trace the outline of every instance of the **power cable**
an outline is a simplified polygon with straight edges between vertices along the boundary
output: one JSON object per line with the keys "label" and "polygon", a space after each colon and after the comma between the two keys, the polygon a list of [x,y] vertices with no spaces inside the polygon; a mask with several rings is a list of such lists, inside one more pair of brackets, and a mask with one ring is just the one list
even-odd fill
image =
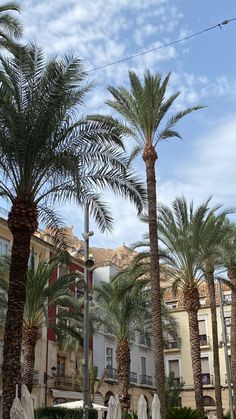
{"label": "power cable", "polygon": [[169,46],[171,46],[198,36],[204,33],[212,30],[217,28],[222,29],[222,26],[224,26],[231,22],[236,21],[236,18],[230,18],[232,19],[227,19],[213,26],[207,28],[195,33],[186,36],[162,45],[136,54],[131,55],[119,60],[97,67],[96,67],[86,71],[91,72],[96,71],[121,63],[152,52],[155,51],[160,50]]}

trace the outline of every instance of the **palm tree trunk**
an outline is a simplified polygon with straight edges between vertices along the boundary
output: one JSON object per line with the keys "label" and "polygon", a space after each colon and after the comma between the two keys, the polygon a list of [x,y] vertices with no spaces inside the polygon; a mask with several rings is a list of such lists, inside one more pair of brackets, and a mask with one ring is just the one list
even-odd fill
{"label": "palm tree trunk", "polygon": [[30,393],[32,392],[33,384],[34,373],[35,357],[35,350],[38,338],[39,338],[38,327],[33,327],[35,328],[29,328],[25,330],[24,331],[23,337],[23,341],[25,345],[24,362],[24,370],[22,380],[24,384],[26,384],[27,387]]}
{"label": "palm tree trunk", "polygon": [[119,341],[117,344],[116,354],[117,360],[117,364],[118,382],[120,394],[120,399],[122,407],[127,410],[130,408],[130,398],[129,394],[130,382],[130,362],[131,362],[129,342],[128,340],[123,340],[125,341]]}
{"label": "palm tree trunk", "polygon": [[147,144],[143,153],[143,157],[146,167],[146,176],[148,200],[148,215],[149,227],[150,249],[150,266],[151,288],[151,298],[152,320],[152,331],[154,347],[155,374],[157,393],[159,397],[161,406],[161,415],[162,419],[166,418],[165,417],[165,377],[164,354],[164,346],[162,326],[161,305],[160,271],[159,262],[158,242],[157,219],[157,209],[155,165],[157,158],[157,154],[153,145]]}
{"label": "palm tree trunk", "polygon": [[21,350],[22,336],[23,316],[26,293],[26,283],[31,236],[37,228],[37,211],[36,207],[21,201],[17,200],[13,204],[8,219],[8,225],[13,237],[13,242],[9,280],[8,303],[6,318],[4,337],[3,360],[2,376],[3,384],[3,419],[9,419],[11,406],[15,395],[15,390],[16,384],[21,384]]}
{"label": "palm tree trunk", "polygon": [[236,267],[232,267],[228,272],[228,277],[230,280],[233,287],[232,291],[231,310],[231,372],[233,388],[233,390],[234,410],[236,407]]}
{"label": "palm tree trunk", "polygon": [[188,314],[189,323],[190,341],[190,346],[192,365],[194,385],[195,396],[196,408],[204,415],[203,393],[202,376],[201,362],[200,341],[199,337],[198,316],[198,311],[200,307],[198,288],[188,288],[184,290],[184,307]]}
{"label": "palm tree trunk", "polygon": [[220,368],[219,356],[218,341],[217,319],[216,308],[215,288],[214,279],[214,268],[212,264],[208,262],[206,265],[206,277],[207,281],[210,300],[211,317],[212,327],[212,332],[213,354],[214,375],[215,379],[215,393],[216,407],[217,419],[223,419],[222,399],[221,392]]}

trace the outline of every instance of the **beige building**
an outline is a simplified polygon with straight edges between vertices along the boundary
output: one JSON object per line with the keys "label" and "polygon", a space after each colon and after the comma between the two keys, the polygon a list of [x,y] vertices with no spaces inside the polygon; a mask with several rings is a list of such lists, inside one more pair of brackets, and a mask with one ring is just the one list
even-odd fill
{"label": "beige building", "polygon": [[[167,376],[171,371],[175,374],[175,381],[184,383],[181,395],[181,402],[182,406],[195,407],[194,395],[194,391],[189,338],[188,315],[183,308],[183,298],[181,290],[176,297],[172,294],[171,289],[167,289],[165,295],[165,303],[179,324],[181,344],[170,340],[165,351],[165,364]],[[210,413],[215,411],[214,377],[213,362],[212,341],[211,318],[209,296],[206,284],[202,284],[200,288],[200,308],[198,316],[199,328],[199,335],[201,346],[202,380],[204,391],[204,401],[206,416],[210,418]],[[219,345],[220,368],[221,378],[223,409],[225,413],[229,411],[228,394],[228,386],[226,372],[226,366],[224,350],[224,344],[222,336],[222,326],[219,303],[218,290],[216,286],[217,310]],[[231,292],[224,284],[223,287],[224,314],[227,334],[227,348],[230,361],[230,344]]]}

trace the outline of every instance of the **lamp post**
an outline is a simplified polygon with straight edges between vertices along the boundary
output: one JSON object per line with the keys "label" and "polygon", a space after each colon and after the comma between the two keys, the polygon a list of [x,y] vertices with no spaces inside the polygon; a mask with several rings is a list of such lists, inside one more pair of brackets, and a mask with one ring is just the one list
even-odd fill
{"label": "lamp post", "polygon": [[227,345],[227,337],[225,321],[224,312],[223,302],[222,293],[222,289],[220,279],[218,282],[219,297],[220,309],[222,328],[222,334],[224,350],[225,357],[226,371],[228,387],[229,406],[230,410],[230,419],[234,419],[234,415],[233,402],[231,384],[231,376],[229,359]]}
{"label": "lamp post", "polygon": [[83,235],[84,241],[84,309],[83,326],[84,330],[83,361],[83,419],[88,419],[89,405],[89,272],[93,269],[94,265],[94,261],[89,258],[89,237],[95,234],[91,231],[89,231],[89,205],[90,204],[86,203],[84,211],[84,231]]}

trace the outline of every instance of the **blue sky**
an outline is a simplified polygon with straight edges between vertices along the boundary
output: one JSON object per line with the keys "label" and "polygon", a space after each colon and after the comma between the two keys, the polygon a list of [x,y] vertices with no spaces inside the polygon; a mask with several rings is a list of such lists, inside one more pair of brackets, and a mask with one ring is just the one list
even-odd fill
{"label": "blue sky", "polygon": [[[159,159],[157,165],[158,187],[158,195],[162,202],[169,203],[177,196],[184,194],[188,199],[193,199],[198,203],[213,194],[213,202],[220,202],[227,206],[235,206],[236,164],[236,56],[235,52],[236,30],[236,21],[221,29],[219,28],[186,42],[98,71],[89,73],[95,85],[82,112],[111,112],[103,103],[108,96],[106,89],[107,84],[118,85],[127,83],[128,70],[133,69],[141,76],[146,68],[164,74],[172,70],[170,91],[178,90],[182,92],[177,108],[201,104],[207,105],[207,108],[189,116],[177,126],[184,141],[174,140],[161,144],[158,151]],[[219,23],[225,19],[236,17],[236,4],[235,0],[165,0],[83,0],[22,0],[22,17],[25,29],[24,40],[33,40],[45,49],[48,56],[72,53],[84,60],[87,69],[93,68],[159,45]],[[103,247],[114,247],[124,242],[129,244],[140,238],[146,227],[137,220],[134,206],[107,193],[105,198],[110,202],[115,219],[113,233],[101,235],[93,224],[95,232],[91,244]],[[74,205],[68,204],[61,209],[69,226],[73,225],[76,234],[80,236],[82,228],[82,213]],[[141,159],[136,162],[136,168],[140,176],[144,179],[144,167]]]}

